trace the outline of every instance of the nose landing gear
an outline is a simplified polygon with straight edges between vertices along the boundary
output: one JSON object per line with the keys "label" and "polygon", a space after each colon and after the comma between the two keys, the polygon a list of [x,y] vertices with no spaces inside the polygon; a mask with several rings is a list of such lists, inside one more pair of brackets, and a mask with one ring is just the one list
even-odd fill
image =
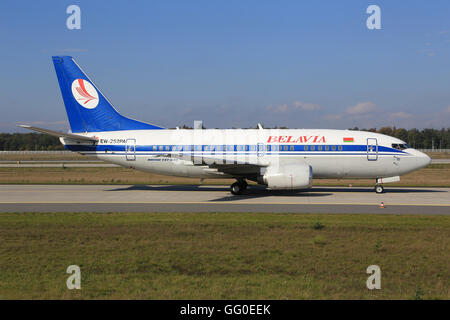
{"label": "nose landing gear", "polygon": [[244,180],[237,180],[237,182],[233,183],[230,188],[231,193],[234,195],[238,195],[242,194],[242,192],[246,189],[248,185],[246,181]]}
{"label": "nose landing gear", "polygon": [[376,185],[374,189],[377,194],[379,194],[384,193],[384,189],[382,185]]}

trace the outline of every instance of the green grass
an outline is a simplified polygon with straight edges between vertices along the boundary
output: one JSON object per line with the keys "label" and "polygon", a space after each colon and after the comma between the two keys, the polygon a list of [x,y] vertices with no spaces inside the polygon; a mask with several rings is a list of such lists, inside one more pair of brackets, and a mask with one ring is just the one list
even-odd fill
{"label": "green grass", "polygon": [[[0,215],[0,299],[276,299],[450,299],[450,216],[344,215],[225,213],[139,213],[117,214],[83,213],[9,213]],[[371,291],[366,288],[366,268],[373,263],[381,267],[382,289]],[[81,290],[67,290],[65,268],[73,264],[81,266]]]}

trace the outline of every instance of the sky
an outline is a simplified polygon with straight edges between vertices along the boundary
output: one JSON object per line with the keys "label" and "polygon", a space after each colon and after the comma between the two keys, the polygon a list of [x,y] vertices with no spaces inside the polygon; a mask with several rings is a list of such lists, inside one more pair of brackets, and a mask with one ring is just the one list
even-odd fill
{"label": "sky", "polygon": [[[291,128],[378,128],[384,126],[411,128],[450,128],[450,4],[448,0],[371,1],[355,0],[338,1],[194,0],[175,1],[159,0],[136,1],[64,0],[21,1],[1,0],[0,5],[0,132],[25,132],[16,125],[22,123],[53,129],[67,131],[69,127],[51,57],[55,55],[72,55],[121,114],[168,128],[185,125],[192,126],[195,120],[202,120],[207,128],[236,128],[255,127],[258,122],[267,127],[284,126]],[[81,8],[81,30],[68,30],[66,8],[74,4]],[[381,29],[368,29],[366,22],[370,15],[366,11],[369,5],[378,5],[381,12]]]}

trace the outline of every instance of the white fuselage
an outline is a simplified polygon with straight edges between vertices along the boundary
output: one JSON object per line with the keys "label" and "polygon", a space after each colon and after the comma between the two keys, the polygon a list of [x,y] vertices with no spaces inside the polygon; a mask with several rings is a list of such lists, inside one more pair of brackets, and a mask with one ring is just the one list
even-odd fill
{"label": "white fuselage", "polygon": [[402,175],[430,164],[430,157],[412,148],[400,149],[393,148],[393,144],[405,144],[401,140],[381,134],[370,132],[342,130],[314,129],[198,129],[194,130],[176,129],[164,129],[162,130],[143,130],[100,132],[90,133],[98,138],[98,143],[76,143],[66,139],[62,139],[67,149],[96,157],[104,161],[139,170],[175,176],[207,178],[237,177],[210,168],[205,164],[196,164],[196,160],[203,157],[207,160],[241,163],[255,163],[264,166],[281,166],[285,164],[307,164],[311,166],[314,178],[382,178]]}

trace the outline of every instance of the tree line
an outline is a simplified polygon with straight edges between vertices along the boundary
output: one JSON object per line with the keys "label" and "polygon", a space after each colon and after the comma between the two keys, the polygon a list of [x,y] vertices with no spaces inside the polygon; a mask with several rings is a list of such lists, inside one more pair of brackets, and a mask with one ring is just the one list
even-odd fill
{"label": "tree line", "polygon": [[[404,141],[414,148],[419,149],[450,149],[450,128],[444,129],[408,129],[392,127],[383,127],[379,129],[374,128],[366,129],[361,129],[354,127],[349,130],[358,130],[375,132],[398,138]],[[0,150],[5,151],[42,151],[65,150],[57,137],[38,133],[0,133]],[[189,127],[183,125],[183,128],[190,129]],[[280,127],[280,129],[288,129],[285,127]]]}
{"label": "tree line", "polygon": [[[406,142],[408,144],[413,148],[418,149],[450,149],[450,128],[435,129],[425,129],[419,130],[415,128],[407,130],[403,128],[389,127],[383,127],[379,129],[374,128],[368,129],[361,129],[361,131],[366,131],[375,132],[395,137]],[[360,130],[356,127],[349,130]]]}
{"label": "tree line", "polygon": [[45,151],[64,150],[64,148],[57,137],[51,136],[46,134],[34,133],[11,133],[13,134],[5,133],[0,133],[0,150],[5,151]]}

